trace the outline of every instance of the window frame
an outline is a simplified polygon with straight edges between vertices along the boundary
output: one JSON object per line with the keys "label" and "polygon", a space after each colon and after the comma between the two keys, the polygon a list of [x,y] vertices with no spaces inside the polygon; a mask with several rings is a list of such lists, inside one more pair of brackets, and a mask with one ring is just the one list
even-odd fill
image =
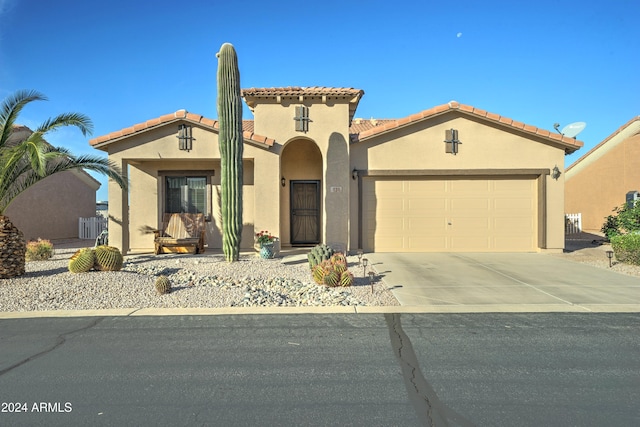
{"label": "window frame", "polygon": [[175,171],[159,171],[158,175],[159,179],[159,193],[162,196],[158,198],[158,210],[161,216],[167,213],[168,205],[167,207],[168,186],[167,178],[182,178],[186,179],[191,178],[205,178],[205,212],[201,212],[205,215],[205,221],[211,221],[212,215],[212,177],[216,175],[214,170],[177,170]]}

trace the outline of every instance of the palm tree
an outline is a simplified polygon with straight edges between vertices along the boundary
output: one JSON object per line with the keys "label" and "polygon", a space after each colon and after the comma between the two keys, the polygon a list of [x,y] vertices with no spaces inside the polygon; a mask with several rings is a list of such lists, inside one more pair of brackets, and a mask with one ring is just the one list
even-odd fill
{"label": "palm tree", "polygon": [[48,100],[45,96],[36,91],[18,91],[5,99],[0,105],[0,279],[14,277],[24,274],[26,245],[22,234],[3,213],[16,197],[36,183],[56,173],[76,169],[92,170],[108,176],[123,188],[127,188],[127,183],[120,170],[109,160],[101,157],[89,155],[75,156],[63,147],[54,147],[45,141],[44,135],[61,127],[75,126],[86,136],[91,134],[93,129],[92,121],[87,116],[77,113],[64,113],[48,119],[43,123],[23,141],[10,138],[14,130],[16,120],[22,109],[30,102]]}

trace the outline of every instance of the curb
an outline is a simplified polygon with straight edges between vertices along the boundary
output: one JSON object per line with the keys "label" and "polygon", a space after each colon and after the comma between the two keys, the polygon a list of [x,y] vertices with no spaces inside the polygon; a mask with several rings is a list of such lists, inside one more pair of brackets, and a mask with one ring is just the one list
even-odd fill
{"label": "curb", "polygon": [[428,314],[495,313],[640,313],[640,304],[596,304],[574,305],[556,304],[552,305],[521,304],[517,305],[444,305],[422,306],[341,306],[303,307],[237,307],[215,308],[144,308],[138,309],[134,308],[95,310],[70,310],[48,311],[14,312],[0,312],[0,319],[51,318],[86,317],[131,317],[154,316],[208,316],[231,315],[280,315],[303,314],[395,314],[399,313]]}

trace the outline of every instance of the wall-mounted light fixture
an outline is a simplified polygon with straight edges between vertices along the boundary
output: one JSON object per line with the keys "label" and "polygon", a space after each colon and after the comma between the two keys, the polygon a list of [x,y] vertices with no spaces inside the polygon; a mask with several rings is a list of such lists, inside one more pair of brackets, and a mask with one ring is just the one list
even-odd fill
{"label": "wall-mounted light fixture", "polygon": [[352,172],[352,179],[355,180],[358,178],[358,171],[355,167]]}
{"label": "wall-mounted light fixture", "polygon": [[285,177],[281,177],[281,186],[284,187],[285,187],[286,183],[286,181]]}
{"label": "wall-mounted light fixture", "polygon": [[458,152],[458,145],[462,143],[458,139],[458,130],[453,129],[445,130],[445,152],[450,153],[456,155]]}
{"label": "wall-mounted light fixture", "polygon": [[553,169],[551,175],[553,179],[558,180],[559,176],[560,178],[561,173],[559,169],[556,164]]}

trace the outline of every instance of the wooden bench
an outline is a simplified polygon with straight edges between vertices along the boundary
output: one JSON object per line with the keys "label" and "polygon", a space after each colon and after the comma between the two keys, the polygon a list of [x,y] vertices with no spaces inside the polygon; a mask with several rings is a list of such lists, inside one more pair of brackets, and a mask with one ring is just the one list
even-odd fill
{"label": "wooden bench", "polygon": [[163,229],[154,231],[155,254],[166,253],[202,253],[205,251],[204,246],[205,220],[203,214],[176,213],[172,214],[168,213],[163,215]]}

